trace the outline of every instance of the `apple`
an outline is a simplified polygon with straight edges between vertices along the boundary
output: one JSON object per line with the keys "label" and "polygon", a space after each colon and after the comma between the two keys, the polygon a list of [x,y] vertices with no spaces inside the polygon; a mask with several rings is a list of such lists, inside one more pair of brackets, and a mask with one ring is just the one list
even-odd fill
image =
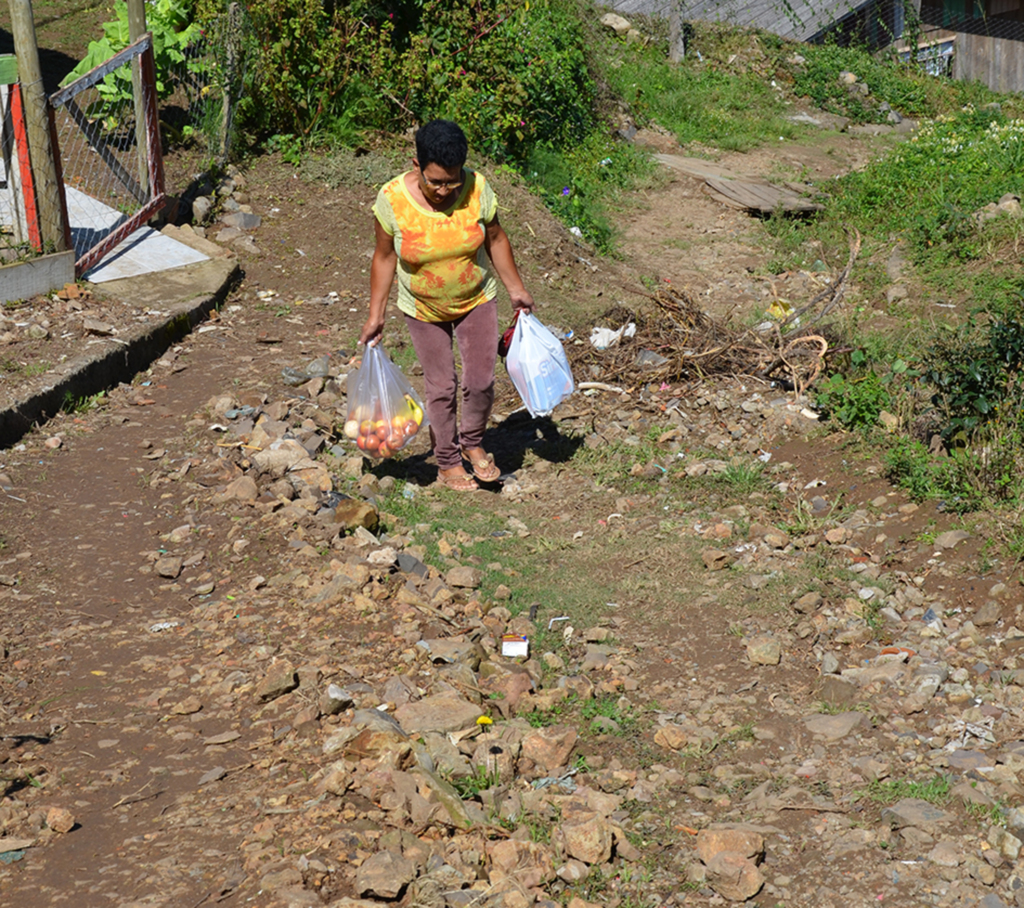
{"label": "apple", "polygon": [[364,448],[371,452],[378,450],[381,445],[381,441],[375,434],[372,434],[364,436]]}
{"label": "apple", "polygon": [[344,434],[351,439],[356,439],[359,435],[359,422],[354,419],[348,419],[344,425]]}
{"label": "apple", "polygon": [[417,434],[420,428],[420,424],[414,419],[409,419],[404,424],[402,430],[407,439]]}
{"label": "apple", "polygon": [[406,440],[403,434],[399,431],[393,431],[388,437],[386,444],[394,451],[400,450],[404,445]]}
{"label": "apple", "polygon": [[363,419],[359,425],[359,432],[361,435],[368,436],[374,432],[374,425],[372,421],[368,419]]}
{"label": "apple", "polygon": [[386,458],[390,457],[394,453],[387,443],[381,443],[377,451],[377,455],[382,458]]}

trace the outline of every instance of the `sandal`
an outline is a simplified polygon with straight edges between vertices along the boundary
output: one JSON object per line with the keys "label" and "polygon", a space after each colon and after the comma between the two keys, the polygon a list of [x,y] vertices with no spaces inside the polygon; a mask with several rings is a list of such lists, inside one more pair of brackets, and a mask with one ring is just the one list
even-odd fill
{"label": "sandal", "polygon": [[465,473],[451,475],[447,475],[439,470],[437,477],[438,484],[453,491],[464,492],[470,492],[478,490],[479,486],[473,476]]}
{"label": "sandal", "polygon": [[464,448],[461,455],[471,464],[473,475],[479,480],[486,483],[492,483],[498,480],[502,475],[501,470],[495,465],[493,454],[486,454],[481,458],[473,459]]}

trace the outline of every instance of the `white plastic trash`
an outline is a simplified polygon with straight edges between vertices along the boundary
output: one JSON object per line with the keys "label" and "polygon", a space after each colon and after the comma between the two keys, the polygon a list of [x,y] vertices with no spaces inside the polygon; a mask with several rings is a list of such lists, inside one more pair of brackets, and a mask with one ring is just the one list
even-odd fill
{"label": "white plastic trash", "polygon": [[518,318],[506,361],[507,372],[530,414],[535,417],[549,415],[557,405],[569,396],[574,390],[574,383],[566,353],[562,344],[555,335],[530,313],[524,313]]}

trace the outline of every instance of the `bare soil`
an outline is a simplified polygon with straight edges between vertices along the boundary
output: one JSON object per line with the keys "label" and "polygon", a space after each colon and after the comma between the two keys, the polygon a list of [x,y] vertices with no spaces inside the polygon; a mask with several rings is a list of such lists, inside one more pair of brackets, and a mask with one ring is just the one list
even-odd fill
{"label": "bare soil", "polygon": [[[62,903],[123,906],[278,905],[260,881],[304,855],[328,869],[359,860],[374,848],[382,830],[363,818],[374,806],[352,797],[341,806],[316,800],[308,778],[322,768],[321,740],[338,722],[315,709],[319,689],[332,679],[381,685],[398,671],[408,623],[384,585],[373,586],[374,612],[347,603],[325,611],[309,607],[304,586],[333,556],[306,541],[303,529],[262,523],[255,507],[215,497],[247,464],[243,443],[212,429],[208,400],[225,394],[260,406],[275,401],[316,409],[280,380],[280,371],[330,353],[347,362],[365,316],[372,237],[370,186],[311,186],[272,156],[244,170],[249,203],[264,221],[254,235],[260,253],[240,253],[247,276],[219,317],[94,409],[63,414],[0,455],[0,776],[5,785],[0,822],[8,837],[33,840],[24,857],[0,868],[0,903],[30,907]],[[784,751],[821,762],[819,795],[851,782],[840,752],[824,747],[790,719],[813,699],[820,674],[811,636],[792,643],[781,666],[756,669],[744,660],[743,635],[794,628],[789,583],[764,592],[703,568],[698,555],[731,499],[694,491],[685,511],[659,485],[633,486],[625,474],[603,484],[566,461],[599,420],[617,423],[628,438],[671,427],[666,404],[678,397],[689,410],[714,389],[702,386],[638,387],[634,398],[575,398],[561,414],[565,426],[533,424],[502,407],[485,443],[533,491],[514,503],[491,490],[473,496],[472,507],[492,514],[496,527],[513,518],[530,528],[531,557],[521,572],[503,566],[513,597],[540,583],[539,621],[559,616],[567,560],[585,558],[595,593],[616,597],[594,608],[633,649],[638,704],[669,711],[691,710],[690,688],[708,683],[723,700],[723,728],[759,723],[760,737],[695,763],[654,745],[650,727],[631,740],[607,736],[584,738],[580,752],[594,764],[679,768],[679,784],[663,796],[663,829],[648,842],[654,875],[647,894],[718,905],[710,896],[680,891],[692,828],[720,815],[741,816],[756,774],[718,790],[711,805],[687,794],[711,783],[721,754],[754,767]],[[499,177],[500,212],[545,319],[585,335],[604,310],[620,300],[636,305],[642,276],[683,284],[715,311],[742,319],[780,295],[797,304],[818,289],[811,274],[765,276],[759,220],[711,201],[695,180],[677,176],[659,192],[638,199],[623,227],[623,260],[599,260],[553,221],[525,189]],[[983,525],[938,564],[927,535],[952,524],[934,505],[896,510],[908,500],[885,482],[871,450],[817,430],[808,437],[794,427],[789,434],[755,437],[794,480],[778,511],[790,512],[806,483],[818,480],[831,504],[860,508],[885,495],[890,522],[878,543],[820,564],[821,577],[865,564],[924,578],[921,587],[972,615],[1009,571],[981,563],[998,541]],[[789,878],[800,895],[827,904],[916,903],[922,884],[903,863],[917,855],[816,851],[810,831],[828,831],[834,814],[787,809],[773,833],[800,841],[800,848],[775,847],[769,862],[773,879]],[[754,175],[826,178],[862,163],[872,146],[866,139],[831,135],[743,156],[724,156],[723,165]],[[69,321],[83,314],[65,302],[36,301],[32,312],[50,319],[51,341],[16,341],[0,352],[8,382],[65,354]],[[434,516],[458,517],[462,500],[430,487],[434,469],[423,451],[374,472],[408,479]],[[278,661],[299,665],[302,684],[287,710],[255,701],[252,680]],[[303,883],[321,904],[351,894],[343,873],[322,873],[307,860]],[[733,402],[715,419],[725,433],[754,384],[741,376],[720,386]],[[889,699],[863,734],[890,749]],[[52,806],[70,810],[77,826],[58,835],[45,822]],[[161,578],[156,565],[168,552],[185,557],[181,575]],[[877,808],[862,804],[850,814],[857,827],[878,827]],[[396,325],[385,340],[396,359],[404,356],[405,332]],[[311,428],[329,439],[338,412],[327,412]],[[421,631],[427,637],[450,633],[444,622],[426,620]],[[620,878],[597,900],[628,892]],[[777,904],[778,890],[757,897],[762,908]],[[872,655],[881,641],[873,640],[850,658]]]}

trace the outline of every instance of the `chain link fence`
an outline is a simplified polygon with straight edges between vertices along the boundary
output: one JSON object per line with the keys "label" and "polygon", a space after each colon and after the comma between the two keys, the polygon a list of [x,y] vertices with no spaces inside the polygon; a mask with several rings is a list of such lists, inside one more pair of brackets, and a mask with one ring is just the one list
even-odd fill
{"label": "chain link fence", "polygon": [[187,167],[175,167],[174,183],[169,184],[169,191],[176,195],[183,187],[175,185],[180,178],[178,171],[190,171],[192,175],[226,163],[231,153],[236,133],[236,113],[251,55],[249,39],[251,32],[249,19],[241,3],[228,4],[221,14],[204,22],[195,39],[183,50],[182,58],[167,70],[159,107],[161,129],[166,149],[172,157],[178,156]]}

